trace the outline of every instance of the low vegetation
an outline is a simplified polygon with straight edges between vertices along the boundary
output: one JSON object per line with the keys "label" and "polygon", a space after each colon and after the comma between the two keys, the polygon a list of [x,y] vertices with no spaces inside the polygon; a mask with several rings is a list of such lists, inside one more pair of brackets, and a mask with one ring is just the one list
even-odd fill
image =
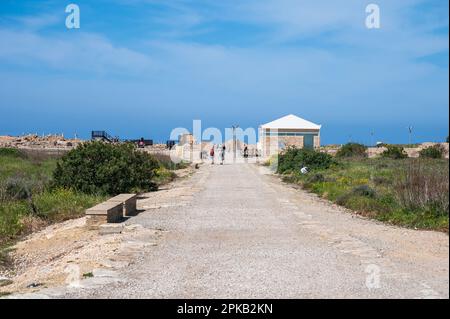
{"label": "low vegetation", "polygon": [[[51,186],[53,172],[57,165],[57,160],[51,156],[29,157],[24,153],[16,149],[1,148],[0,153],[0,248],[9,242],[53,222],[61,221],[81,215],[86,208],[103,200],[102,196],[84,194],[71,189],[55,188]],[[0,263],[2,259],[0,251]]]}
{"label": "low vegetation", "polygon": [[364,145],[356,143],[347,143],[340,148],[336,154],[337,159],[338,158],[353,158],[358,157],[362,158],[367,157],[367,152],[366,154],[367,147]]}
{"label": "low vegetation", "polygon": [[124,192],[145,192],[157,189],[158,185],[166,183],[175,177],[173,170],[187,166],[185,163],[169,164],[170,158],[158,158],[136,150],[133,146],[125,144],[114,145],[97,142],[83,144],[58,159],[53,156],[46,156],[44,152],[38,156],[31,156],[17,149],[7,148],[0,148],[0,264],[2,260],[1,248],[18,238],[52,223],[82,216],[87,208],[105,200],[109,196]]}
{"label": "low vegetation", "polygon": [[404,159],[408,157],[402,146],[396,145],[387,145],[384,147],[388,148],[382,153],[381,152],[381,157],[385,158],[396,159]]}
{"label": "low vegetation", "polygon": [[[327,157],[324,166],[318,165],[307,174],[302,174],[299,170],[300,162],[294,160],[291,164],[292,169],[284,170],[279,170],[285,181],[301,184],[304,188],[347,208],[354,210],[366,216],[394,224],[410,227],[448,231],[449,209],[449,162],[445,159],[418,158],[420,159],[403,158],[401,150],[391,148],[390,155],[372,159],[364,158],[355,159],[346,157],[334,159],[334,163],[330,165],[330,161]],[[294,158],[302,158],[298,155],[301,150],[290,150],[280,156],[280,163],[287,158],[291,159],[294,151]],[[322,155],[316,155],[319,159]]]}
{"label": "low vegetation", "polygon": [[161,185],[170,182],[176,178],[175,170],[184,169],[190,165],[188,163],[183,161],[175,163],[171,160],[170,156],[163,154],[158,153],[153,155],[152,155],[159,163],[159,168],[155,169],[155,174],[154,181],[157,185]]}
{"label": "low vegetation", "polygon": [[70,188],[84,193],[91,194],[116,195],[120,193],[139,192],[157,190],[157,184],[152,180],[155,176],[155,171],[160,165],[158,161],[149,154],[136,150],[134,145],[130,144],[111,144],[100,142],[85,143],[67,153],[58,163],[53,175],[53,182],[56,187]]}
{"label": "low vegetation", "polygon": [[293,147],[286,150],[283,154],[279,156],[278,161],[278,167],[277,172],[282,174],[299,171],[302,167],[306,167],[310,170],[327,169],[335,164],[333,157],[328,154],[314,151],[315,150],[303,149],[298,149]]}
{"label": "low vegetation", "polygon": [[437,145],[430,146],[421,150],[419,153],[420,157],[423,158],[427,158],[440,159],[444,157],[444,151],[443,147],[439,144],[435,144]]}

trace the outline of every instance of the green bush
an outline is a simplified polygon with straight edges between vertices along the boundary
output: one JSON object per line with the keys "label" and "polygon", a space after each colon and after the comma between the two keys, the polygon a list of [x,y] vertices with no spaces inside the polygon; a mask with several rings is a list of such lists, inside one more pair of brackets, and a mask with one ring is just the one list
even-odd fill
{"label": "green bush", "polygon": [[328,169],[334,162],[334,161],[331,155],[313,150],[305,149],[300,149],[293,147],[289,147],[284,153],[280,154],[278,161],[278,173],[285,173],[291,171],[297,171],[306,166],[311,170],[320,169]]}
{"label": "green bush", "polygon": [[114,195],[122,193],[157,190],[157,185],[153,180],[155,176],[155,170],[160,167],[157,160],[149,154],[136,150],[133,144],[111,144],[95,141],[93,142],[83,143],[63,156],[58,163],[53,175],[54,181],[54,186],[65,188],[69,188],[89,194],[103,194]]}
{"label": "green bush", "polygon": [[386,147],[387,149],[382,153],[381,154],[382,157],[387,158],[396,159],[400,159],[407,158],[408,156],[405,152],[403,147],[394,145],[387,145]]}
{"label": "green bush", "polygon": [[419,156],[422,158],[429,158],[438,159],[443,158],[444,152],[444,151],[441,145],[437,144],[423,149],[419,152]]}
{"label": "green bush", "polygon": [[367,155],[366,151],[367,147],[361,144],[355,143],[347,143],[340,148],[336,154],[336,157],[340,158],[359,157],[367,157]]}

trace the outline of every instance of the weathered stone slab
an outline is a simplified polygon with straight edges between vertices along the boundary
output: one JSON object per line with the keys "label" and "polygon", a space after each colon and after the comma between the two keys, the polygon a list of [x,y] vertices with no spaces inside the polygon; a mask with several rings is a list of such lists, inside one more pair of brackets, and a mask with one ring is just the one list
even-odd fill
{"label": "weathered stone slab", "polygon": [[116,196],[109,199],[108,202],[111,202],[122,203],[123,207],[123,216],[126,217],[131,216],[135,216],[137,211],[136,206],[137,199],[137,195],[135,194],[120,194]]}
{"label": "weathered stone slab", "polygon": [[117,223],[122,221],[123,215],[123,210],[122,203],[114,202],[109,202],[107,201],[86,210],[86,214],[88,217],[87,222],[89,225],[96,224],[99,222],[108,223]]}
{"label": "weathered stone slab", "polygon": [[123,224],[103,224],[99,226],[99,234],[102,235],[115,234],[121,234],[124,228]]}

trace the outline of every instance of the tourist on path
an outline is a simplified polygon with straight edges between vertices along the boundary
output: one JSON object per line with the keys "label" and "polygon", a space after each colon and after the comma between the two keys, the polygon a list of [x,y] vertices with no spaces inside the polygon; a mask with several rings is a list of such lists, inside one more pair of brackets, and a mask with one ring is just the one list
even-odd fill
{"label": "tourist on path", "polygon": [[214,145],[213,145],[210,151],[210,156],[212,161],[212,165],[214,165],[214,157],[215,153],[214,149]]}
{"label": "tourist on path", "polygon": [[222,147],[221,156],[221,165],[225,164],[224,163],[225,157],[225,152],[226,148],[224,144]]}

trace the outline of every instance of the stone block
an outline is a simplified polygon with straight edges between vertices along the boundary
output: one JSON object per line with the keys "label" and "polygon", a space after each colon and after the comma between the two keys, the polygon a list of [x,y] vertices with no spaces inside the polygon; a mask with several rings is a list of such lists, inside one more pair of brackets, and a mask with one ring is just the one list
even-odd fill
{"label": "stone block", "polygon": [[135,194],[121,194],[109,199],[108,202],[119,203],[123,204],[123,216],[126,217],[131,216],[135,216],[137,211],[136,206],[137,199],[137,195]]}
{"label": "stone block", "polygon": [[99,222],[108,223],[117,223],[122,221],[123,215],[123,207],[122,203],[116,202],[109,202],[107,201],[86,210],[86,215],[88,216],[87,223],[89,225],[93,225]]}

